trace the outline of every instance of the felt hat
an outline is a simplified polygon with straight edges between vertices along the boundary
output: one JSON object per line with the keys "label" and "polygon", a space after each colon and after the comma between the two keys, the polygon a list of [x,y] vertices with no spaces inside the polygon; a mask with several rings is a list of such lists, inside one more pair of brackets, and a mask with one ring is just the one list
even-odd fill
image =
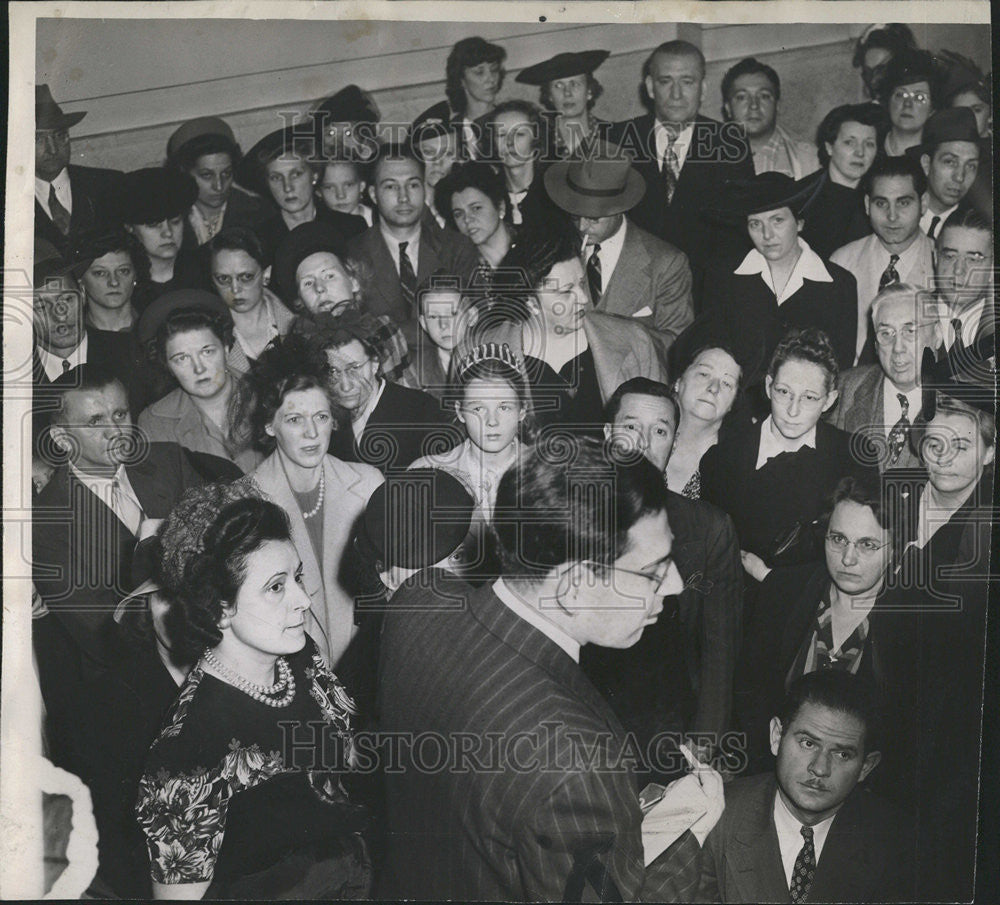
{"label": "felt hat", "polygon": [[597,154],[589,155],[583,159],[557,162],[545,172],[544,181],[547,192],[555,204],[572,215],[593,218],[609,216],[630,210],[641,201],[646,189],[646,184],[640,173],[632,167],[630,158],[615,145],[604,143]]}
{"label": "felt hat", "polygon": [[380,116],[380,111],[370,93],[351,83],[318,103],[313,111],[309,114],[314,120],[318,120],[326,125],[341,122],[353,123],[360,122],[378,123]]}
{"label": "felt hat", "polygon": [[751,215],[786,207],[790,208],[795,216],[799,217],[817,192],[823,185],[823,180],[816,180],[813,173],[797,181],[786,174],[771,171],[762,173],[747,179],[727,180],[721,188],[721,205],[706,211],[720,219],[736,223]]}
{"label": "felt hat", "polygon": [[42,238],[36,238],[34,248],[33,271],[33,284],[35,288],[42,289],[47,279],[52,279],[65,275],[72,275],[76,280],[80,278],[89,266],[90,261],[69,260],[56,249],[49,241]]}
{"label": "felt hat", "polygon": [[217,296],[205,290],[199,289],[180,289],[163,294],[153,301],[142,313],[136,328],[136,334],[140,343],[144,345],[155,338],[159,330],[170,314],[179,309],[193,309],[228,318],[230,313],[224,302]]}
{"label": "felt hat", "polygon": [[71,113],[65,113],[53,98],[48,84],[36,85],[35,118],[35,130],[51,130],[55,131],[67,129],[79,122],[87,115],[86,111]]}
{"label": "felt hat", "polygon": [[980,139],[974,113],[967,107],[944,108],[933,114],[924,125],[921,144],[907,149],[906,153],[912,156],[931,155],[938,145],[947,142],[967,142],[979,145]]}
{"label": "felt hat", "polygon": [[926,81],[931,89],[932,100],[936,100],[936,94],[941,82],[942,68],[932,53],[925,50],[918,49],[905,51],[893,57],[886,66],[883,78],[879,85],[879,95],[886,102],[894,90],[899,87]]}
{"label": "felt hat", "polygon": [[189,142],[197,138],[210,135],[222,137],[234,146],[238,146],[232,129],[222,119],[215,117],[200,117],[186,122],[176,129],[168,141],[167,148],[167,156],[171,159],[175,158],[184,146]]}
{"label": "felt hat", "polygon": [[946,50],[941,50],[938,54],[939,59],[947,67],[947,71],[941,93],[946,102],[956,95],[965,91],[991,89],[991,79],[985,75],[977,63],[964,55]]}
{"label": "felt hat", "polygon": [[543,86],[552,80],[593,73],[610,55],[610,50],[590,50],[579,52],[565,52],[528,67],[521,71],[515,78],[516,82],[536,86]]}
{"label": "felt hat", "polygon": [[125,174],[121,181],[116,206],[120,221],[127,224],[150,224],[185,215],[198,197],[197,185],[191,176],[167,167],[154,167],[133,171]]}
{"label": "felt hat", "polygon": [[301,224],[290,231],[281,241],[276,250],[272,273],[272,285],[281,300],[287,304],[293,304],[298,294],[296,271],[301,262],[311,255],[320,252],[333,252],[342,262],[347,254],[338,231],[322,221],[315,220],[310,222]]}
{"label": "felt hat", "polygon": [[993,357],[995,353],[995,332],[984,332],[974,343],[966,347],[959,337],[947,354],[938,361],[930,349],[924,350],[921,366],[922,416],[928,422],[934,418],[939,393],[947,396],[990,414],[996,414],[996,371]]}
{"label": "felt hat", "polygon": [[423,569],[442,561],[455,552],[468,535],[475,507],[474,498],[465,485],[451,474],[434,468],[421,468],[387,476],[386,481],[374,491],[367,504],[358,528],[357,543],[360,550],[371,562],[378,561],[386,568],[394,566],[410,569]]}
{"label": "felt hat", "polygon": [[295,153],[309,160],[317,159],[321,150],[321,143],[317,136],[310,134],[308,124],[299,124],[275,130],[262,138],[247,152],[236,167],[235,178],[240,185],[268,199],[271,197],[266,178],[266,168],[267,164],[283,155]]}

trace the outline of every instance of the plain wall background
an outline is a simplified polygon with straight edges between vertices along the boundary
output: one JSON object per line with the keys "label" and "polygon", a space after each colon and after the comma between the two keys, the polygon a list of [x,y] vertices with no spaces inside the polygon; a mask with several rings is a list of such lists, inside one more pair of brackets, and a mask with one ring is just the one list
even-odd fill
{"label": "plain wall background", "polygon": [[[48,82],[57,101],[68,111],[87,110],[89,115],[72,130],[74,162],[129,170],[162,162],[168,137],[183,120],[217,114],[228,120],[244,150],[283,123],[278,111],[300,113],[352,81],[372,91],[386,121],[409,122],[425,108],[444,97],[444,63],[451,45],[462,37],[478,34],[507,48],[508,78],[500,98],[537,98],[537,90],[513,82],[517,71],[560,51],[605,48],[613,53],[597,74],[606,89],[594,112],[605,119],[622,119],[643,112],[639,97],[640,67],[652,47],[679,36],[701,46],[708,61],[704,114],[720,118],[719,83],[728,66],[750,54],[773,66],[782,78],[781,124],[800,137],[810,139],[823,115],[835,105],[861,100],[860,78],[851,64],[855,39],[866,24],[703,25],[684,23],[650,25],[420,22],[233,20],[110,20],[49,18],[37,21],[36,82]],[[989,25],[912,25],[921,47],[958,50],[991,69]]]}

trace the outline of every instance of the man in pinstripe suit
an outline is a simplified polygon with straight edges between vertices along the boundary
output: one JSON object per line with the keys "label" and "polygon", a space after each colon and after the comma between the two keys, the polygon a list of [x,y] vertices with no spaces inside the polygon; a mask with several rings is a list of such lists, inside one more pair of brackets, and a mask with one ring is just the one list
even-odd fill
{"label": "man in pinstripe suit", "polygon": [[430,581],[411,580],[392,598],[382,640],[378,713],[383,743],[392,744],[394,763],[386,762],[387,856],[380,898],[528,901],[690,901],[696,894],[702,840],[715,821],[721,802],[653,862],[644,868],[641,809],[628,759],[637,756],[612,710],[578,667],[580,646],[591,643],[624,648],[632,645],[659,614],[664,596],[679,593],[682,583],[673,560],[663,477],[646,460],[626,465],[610,462],[600,447],[582,442],[570,445],[572,458],[556,462],[554,451],[532,451],[500,481],[494,523],[499,540],[502,578],[468,594],[459,605],[439,594]]}

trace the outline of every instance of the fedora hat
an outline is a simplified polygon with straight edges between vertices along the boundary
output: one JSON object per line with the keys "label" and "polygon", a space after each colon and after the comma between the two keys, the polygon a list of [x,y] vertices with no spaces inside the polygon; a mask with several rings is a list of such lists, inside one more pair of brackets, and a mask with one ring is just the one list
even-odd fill
{"label": "fedora hat", "polygon": [[35,130],[62,130],[67,129],[79,122],[86,116],[86,112],[65,113],[53,98],[48,84],[36,85],[35,120]]}
{"label": "fedora hat", "polygon": [[907,149],[906,153],[918,157],[924,154],[932,155],[937,146],[946,142],[967,142],[979,145],[980,138],[974,112],[968,107],[952,107],[938,111],[929,118],[923,129],[922,140],[920,144]]}
{"label": "fedora hat", "polygon": [[515,77],[516,82],[536,86],[543,86],[552,80],[593,73],[610,55],[610,50],[592,50],[580,52],[565,52],[526,68]]}
{"label": "fedora hat", "polygon": [[646,190],[645,181],[639,172],[632,167],[630,158],[615,145],[604,143],[598,153],[579,160],[564,161],[553,164],[545,173],[544,181],[547,192],[555,204],[572,215],[593,218],[610,216],[630,210],[640,202]]}

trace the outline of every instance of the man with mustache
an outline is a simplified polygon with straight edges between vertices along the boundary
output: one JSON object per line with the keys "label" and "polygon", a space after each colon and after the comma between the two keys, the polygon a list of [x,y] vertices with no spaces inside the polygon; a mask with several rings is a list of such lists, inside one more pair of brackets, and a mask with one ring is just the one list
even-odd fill
{"label": "man with mustache", "polygon": [[727,783],[725,812],[706,840],[698,901],[749,902],[858,902],[911,901],[910,877],[906,830],[894,810],[859,786],[880,762],[879,716],[870,688],[857,677],[840,670],[823,670],[805,675],[792,684],[780,712],[770,720],[770,748],[776,759],[776,770]]}

